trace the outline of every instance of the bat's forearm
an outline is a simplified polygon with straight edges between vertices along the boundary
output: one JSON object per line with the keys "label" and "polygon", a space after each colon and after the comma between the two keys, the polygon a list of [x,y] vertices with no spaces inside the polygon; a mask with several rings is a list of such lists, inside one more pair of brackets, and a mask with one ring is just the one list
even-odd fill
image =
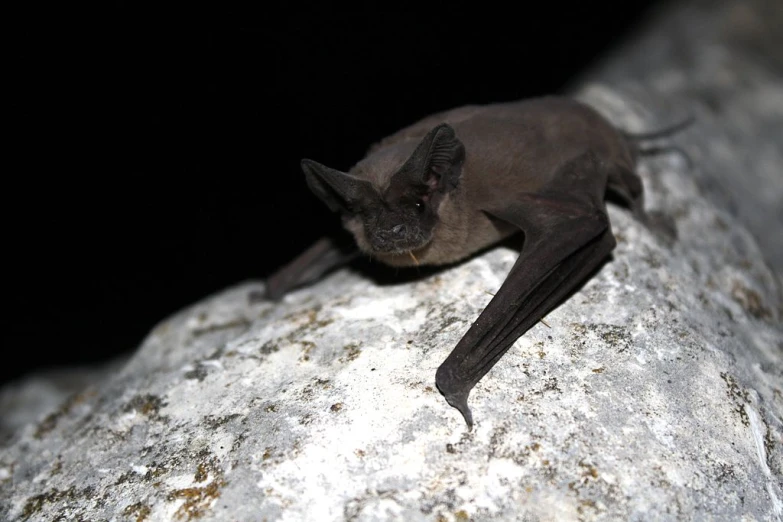
{"label": "bat's forearm", "polygon": [[261,298],[271,300],[278,300],[295,288],[314,282],[330,271],[349,262],[357,256],[358,251],[355,247],[343,245],[330,236],[320,239],[292,261],[281,268],[266,280],[266,286],[263,295],[254,295],[252,299]]}

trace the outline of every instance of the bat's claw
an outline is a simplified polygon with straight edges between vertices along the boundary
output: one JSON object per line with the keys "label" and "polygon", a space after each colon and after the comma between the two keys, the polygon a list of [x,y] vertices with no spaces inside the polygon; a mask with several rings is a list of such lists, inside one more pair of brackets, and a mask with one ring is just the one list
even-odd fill
{"label": "bat's claw", "polygon": [[468,393],[456,395],[453,394],[445,397],[448,403],[459,411],[463,416],[469,431],[472,431],[473,424],[473,420],[471,411],[467,404]]}
{"label": "bat's claw", "polygon": [[458,410],[463,416],[469,430],[472,430],[473,424],[472,412],[468,406],[467,401],[471,387],[467,388],[456,380],[449,369],[441,366],[436,373],[436,385],[448,403],[450,405]]}

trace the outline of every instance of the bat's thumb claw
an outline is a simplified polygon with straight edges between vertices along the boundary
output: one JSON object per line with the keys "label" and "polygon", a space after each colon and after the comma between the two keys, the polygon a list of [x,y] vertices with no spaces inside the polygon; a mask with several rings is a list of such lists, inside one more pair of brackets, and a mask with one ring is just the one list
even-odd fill
{"label": "bat's thumb claw", "polygon": [[462,414],[467,425],[468,425],[468,429],[472,431],[473,424],[473,420],[471,411],[467,404],[468,393],[460,393],[458,394],[454,394],[446,395],[445,397],[448,403]]}
{"label": "bat's thumb claw", "polygon": [[443,394],[446,400],[450,405],[458,410],[463,416],[469,430],[472,430],[473,424],[473,420],[471,411],[467,404],[468,392],[458,392],[456,393]]}
{"label": "bat's thumb claw", "polygon": [[473,424],[473,420],[471,411],[467,404],[467,400],[472,386],[466,387],[455,378],[449,368],[442,364],[436,373],[436,385],[448,403],[462,414],[469,430],[472,430]]}

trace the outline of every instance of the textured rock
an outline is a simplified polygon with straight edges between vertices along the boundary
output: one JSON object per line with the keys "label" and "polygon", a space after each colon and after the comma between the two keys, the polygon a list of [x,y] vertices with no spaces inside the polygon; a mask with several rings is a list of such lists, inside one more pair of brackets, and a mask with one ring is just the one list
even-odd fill
{"label": "textured rock", "polygon": [[[759,245],[729,210],[704,199],[697,180],[740,173],[757,180],[766,160],[750,155],[740,171],[735,163],[704,159],[716,153],[714,138],[729,132],[733,123],[679,97],[662,98],[638,87],[592,84],[578,93],[625,129],[642,130],[680,119],[683,105],[698,113],[698,124],[675,139],[695,161],[691,170],[677,153],[646,159],[641,166],[650,211],[672,218],[677,239],[648,231],[617,206],[609,209],[618,244],[612,260],[578,293],[522,338],[474,389],[470,400],[477,426],[469,433],[459,413],[448,406],[434,387],[434,372],[502,282],[517,254],[504,246],[457,267],[411,281],[383,285],[359,272],[341,270],[312,288],[292,294],[279,304],[247,304],[246,294],[260,285],[251,282],[202,301],[159,324],[128,363],[19,431],[0,452],[0,519],[5,520],[244,520],[703,520],[779,520],[783,511],[783,295],[779,278],[763,261]],[[757,132],[735,134],[724,146],[749,151],[759,142]]]}
{"label": "textured rock", "polygon": [[688,151],[697,167],[691,174],[706,198],[738,219],[755,235],[768,262],[783,277],[783,174],[783,29],[783,4],[778,0],[697,0],[672,4],[673,8],[653,18],[637,36],[605,58],[604,62],[574,82],[578,89],[586,82],[603,81],[622,91],[633,94],[646,121],[660,125],[679,120],[686,114],[696,114],[699,124],[697,146],[689,147]]}
{"label": "textured rock", "polygon": [[87,386],[98,383],[124,364],[128,357],[122,357],[110,363],[89,367],[64,367],[41,372],[10,383],[0,389],[0,445],[6,444],[19,429],[27,424],[35,422],[42,416],[55,409],[74,393],[78,393]]}

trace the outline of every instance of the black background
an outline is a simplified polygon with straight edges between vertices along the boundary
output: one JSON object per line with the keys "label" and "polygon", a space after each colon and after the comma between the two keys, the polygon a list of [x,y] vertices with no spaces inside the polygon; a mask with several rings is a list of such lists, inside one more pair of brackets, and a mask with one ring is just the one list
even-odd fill
{"label": "black background", "polygon": [[7,381],[37,368],[98,362],[133,349],[159,320],[202,297],[244,280],[262,278],[339,223],[307,189],[298,162],[304,156],[346,171],[374,141],[432,112],[464,104],[503,101],[555,92],[632,32],[647,17],[654,1],[513,3],[505,10],[473,1],[458,9],[454,3],[390,10],[388,5],[345,9],[259,2],[253,11],[228,4],[220,10],[199,12],[210,27],[179,20],[179,11],[120,1],[106,7],[102,24],[63,23],[56,29],[19,30],[3,74],[13,93],[6,99],[12,115],[2,193],[2,225],[5,266],[2,381]]}

